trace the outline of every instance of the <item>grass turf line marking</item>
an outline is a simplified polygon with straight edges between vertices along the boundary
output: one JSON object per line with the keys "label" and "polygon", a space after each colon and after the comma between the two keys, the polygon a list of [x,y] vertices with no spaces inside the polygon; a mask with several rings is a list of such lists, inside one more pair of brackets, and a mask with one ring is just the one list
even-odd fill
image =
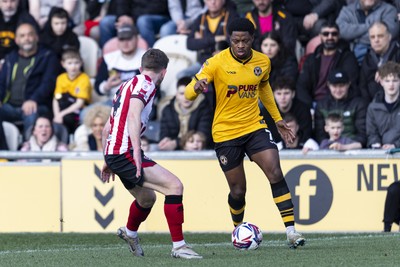
{"label": "grass turf line marking", "polygon": [[[30,253],[47,253],[45,252],[53,253],[71,251],[81,251],[110,250],[114,250],[124,248],[126,247],[125,243],[120,245],[108,246],[98,246],[86,247],[83,245],[73,245],[73,247],[54,249],[38,249],[34,250],[30,249],[26,250],[10,250],[0,251],[0,256],[4,255]],[[373,237],[382,237],[386,238],[390,237],[399,236],[395,233],[391,234],[386,234],[374,235],[370,234],[364,235],[355,235],[335,237],[309,238],[307,239],[307,243],[314,241],[339,240],[344,239],[366,238],[367,239]],[[231,246],[231,242],[222,242],[218,243],[190,243],[190,245],[197,246],[219,247],[224,246]],[[270,240],[268,241],[264,240],[262,244],[269,244],[266,246],[273,246],[277,247],[282,246],[287,246],[286,241],[282,240]],[[170,244],[150,245],[142,244],[143,248],[169,248],[172,246]]]}

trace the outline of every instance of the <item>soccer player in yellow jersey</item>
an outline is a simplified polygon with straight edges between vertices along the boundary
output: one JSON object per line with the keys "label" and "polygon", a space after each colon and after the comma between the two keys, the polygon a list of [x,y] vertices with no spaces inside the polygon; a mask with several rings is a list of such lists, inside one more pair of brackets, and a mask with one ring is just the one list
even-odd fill
{"label": "soccer player in yellow jersey", "polygon": [[275,103],[273,94],[268,80],[271,66],[269,58],[263,54],[251,49],[254,38],[254,26],[250,21],[244,18],[239,18],[228,24],[228,32],[230,36],[231,46],[206,61],[199,72],[186,88],[185,93],[186,98],[193,100],[200,94],[206,91],[209,83],[214,83],[215,92],[215,111],[212,129],[212,133],[216,152],[220,165],[226,177],[230,190],[228,202],[233,223],[235,227],[243,221],[245,206],[246,181],[243,163],[245,154],[261,168],[270,182],[274,201],[279,210],[286,229],[288,244],[291,249],[305,244],[305,238],[295,230],[293,205],[290,192],[282,173],[277,147],[260,113],[258,104],[259,98],[273,118],[282,137],[287,142],[293,142],[294,134],[282,119]]}

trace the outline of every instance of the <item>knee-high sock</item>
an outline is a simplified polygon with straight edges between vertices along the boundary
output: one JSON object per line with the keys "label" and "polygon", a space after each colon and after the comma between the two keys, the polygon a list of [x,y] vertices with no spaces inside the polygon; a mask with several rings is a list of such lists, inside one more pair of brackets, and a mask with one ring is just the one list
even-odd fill
{"label": "knee-high sock", "polygon": [[130,207],[130,210],[128,220],[126,227],[130,230],[133,231],[137,231],[141,223],[146,220],[146,219],[151,211],[152,207],[148,208],[144,208],[140,206],[136,200],[134,201],[133,201]]}
{"label": "knee-high sock", "polygon": [[286,227],[295,225],[294,224],[294,207],[292,201],[291,195],[285,179],[282,179],[281,181],[275,184],[271,184],[271,187],[274,201],[281,215],[283,221]]}
{"label": "knee-high sock", "polygon": [[228,198],[228,203],[230,208],[230,212],[233,223],[235,227],[241,223],[243,222],[244,215],[245,209],[245,199],[239,200],[234,199],[229,193]]}
{"label": "knee-high sock", "polygon": [[165,197],[164,208],[164,212],[166,217],[170,232],[172,241],[175,242],[181,241],[184,239],[183,236],[182,225],[184,221],[184,211],[182,201],[183,198],[182,195],[168,195]]}

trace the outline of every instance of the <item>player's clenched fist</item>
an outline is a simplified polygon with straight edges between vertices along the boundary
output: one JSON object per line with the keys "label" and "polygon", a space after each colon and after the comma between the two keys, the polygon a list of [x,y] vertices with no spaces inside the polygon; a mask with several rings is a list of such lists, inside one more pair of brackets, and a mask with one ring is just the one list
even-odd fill
{"label": "player's clenched fist", "polygon": [[194,88],[194,92],[195,90],[196,94],[200,94],[206,91],[207,91],[208,86],[207,79],[202,79],[200,80],[199,80],[195,83]]}

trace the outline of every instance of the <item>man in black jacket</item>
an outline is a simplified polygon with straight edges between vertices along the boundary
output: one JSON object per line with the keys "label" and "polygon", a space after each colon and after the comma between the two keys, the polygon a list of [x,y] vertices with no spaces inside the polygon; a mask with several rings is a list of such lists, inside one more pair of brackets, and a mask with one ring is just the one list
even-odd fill
{"label": "man in black jacket", "polygon": [[343,69],[350,78],[352,85],[356,85],[358,80],[359,72],[359,67],[356,58],[345,41],[340,40],[340,34],[338,25],[332,22],[327,22],[322,27],[320,32],[321,44],[316,49],[314,53],[307,56],[297,81],[296,88],[296,95],[299,100],[307,104],[310,108],[314,107],[316,101],[321,99],[330,93],[326,83],[328,74],[333,69]]}

